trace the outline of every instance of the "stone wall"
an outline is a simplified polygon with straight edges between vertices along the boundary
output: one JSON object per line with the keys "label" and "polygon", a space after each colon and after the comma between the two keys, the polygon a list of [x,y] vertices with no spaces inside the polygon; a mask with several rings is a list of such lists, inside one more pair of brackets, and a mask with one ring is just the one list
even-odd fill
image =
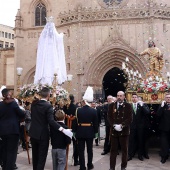
{"label": "stone wall", "polygon": [[[140,57],[137,54],[147,48],[147,43],[149,39],[152,39],[164,54],[164,58],[168,64],[169,60],[169,47],[170,41],[168,37],[170,37],[170,1],[156,1],[148,3],[142,0],[127,0],[122,1],[122,5],[118,6],[107,7],[102,5],[100,0],[89,1],[83,0],[71,0],[67,1],[59,0],[41,0],[47,6],[47,16],[54,16],[57,30],[65,33],[64,41],[66,57],[67,69],[68,74],[73,74],[74,78],[72,84],[72,93],[76,95],[76,99],[80,100],[82,94],[88,85],[92,85],[95,90],[102,90],[102,80],[107,71],[115,66],[121,68],[121,64],[125,59],[127,55],[131,60],[130,69],[139,70],[143,75],[147,72],[148,64],[148,58]],[[15,68],[19,66],[24,68],[22,79],[23,84],[33,82],[36,60],[36,55],[38,39],[43,27],[34,27],[34,8],[38,1],[39,0],[21,0],[21,5],[20,14],[22,22],[21,26],[15,28],[16,34],[15,47],[16,45],[15,56]],[[165,73],[170,66],[167,64],[163,71]],[[67,81],[64,85],[66,89],[68,85]],[[167,4],[166,6],[161,4]]]}

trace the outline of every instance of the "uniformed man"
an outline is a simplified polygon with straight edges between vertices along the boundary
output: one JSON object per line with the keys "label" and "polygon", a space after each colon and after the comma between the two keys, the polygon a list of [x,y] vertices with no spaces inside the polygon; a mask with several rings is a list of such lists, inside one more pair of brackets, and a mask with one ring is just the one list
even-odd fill
{"label": "uniformed man", "polygon": [[89,103],[87,102],[92,102],[93,100],[93,92],[92,87],[88,87],[83,97],[82,106],[83,104],[82,108],[78,108],[76,112],[76,118],[77,120],[74,126],[73,127],[73,133],[76,138],[78,142],[79,161],[80,163],[80,170],[86,170],[85,159],[85,152],[84,154],[85,147],[85,143],[87,147],[87,158],[88,156],[87,163],[87,167],[89,170],[94,168],[92,161],[93,159],[93,139],[98,137],[98,133],[97,135],[98,129],[97,110],[93,108],[91,108]]}
{"label": "uniformed man", "polygon": [[123,91],[119,91],[117,94],[117,102],[113,103],[112,102],[109,106],[108,115],[108,120],[110,124],[111,128],[111,141],[110,166],[110,170],[115,170],[117,153],[118,153],[118,144],[120,143],[122,153],[122,157],[121,170],[125,170],[127,166],[128,150],[128,143],[130,131],[130,125],[132,121],[132,106],[124,101],[125,97],[125,95]]}

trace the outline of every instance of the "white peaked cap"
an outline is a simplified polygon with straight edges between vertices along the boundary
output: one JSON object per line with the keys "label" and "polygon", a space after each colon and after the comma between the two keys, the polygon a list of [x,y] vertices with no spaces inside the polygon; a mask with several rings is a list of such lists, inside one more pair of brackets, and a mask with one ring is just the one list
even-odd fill
{"label": "white peaked cap", "polygon": [[2,85],[0,89],[0,99],[4,98],[3,97],[2,94],[2,90],[6,88],[6,86]]}
{"label": "white peaked cap", "polygon": [[88,86],[84,94],[83,99],[84,100],[88,102],[93,102],[93,87],[89,86]]}

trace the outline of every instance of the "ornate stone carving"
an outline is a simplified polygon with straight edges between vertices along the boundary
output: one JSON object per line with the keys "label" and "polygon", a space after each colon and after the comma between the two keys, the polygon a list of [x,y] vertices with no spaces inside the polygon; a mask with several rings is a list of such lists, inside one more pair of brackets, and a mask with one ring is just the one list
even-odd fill
{"label": "ornate stone carving", "polygon": [[79,22],[85,23],[90,22],[94,23],[94,21],[97,22],[106,22],[112,20],[112,21],[131,20],[145,20],[149,18],[154,18],[159,19],[157,18],[166,19],[170,19],[170,7],[159,5],[152,3],[147,9],[144,4],[142,4],[135,6],[134,5],[130,6],[131,7],[126,6],[123,8],[115,8],[114,10],[109,8],[105,9],[100,9],[84,8],[80,5],[79,4],[78,8],[73,11],[69,11],[68,13],[64,12],[59,14],[59,25],[57,26],[62,26],[71,24]]}
{"label": "ornate stone carving", "polygon": [[129,0],[98,0],[98,2],[102,7],[107,8],[114,8],[121,7],[127,4]]}

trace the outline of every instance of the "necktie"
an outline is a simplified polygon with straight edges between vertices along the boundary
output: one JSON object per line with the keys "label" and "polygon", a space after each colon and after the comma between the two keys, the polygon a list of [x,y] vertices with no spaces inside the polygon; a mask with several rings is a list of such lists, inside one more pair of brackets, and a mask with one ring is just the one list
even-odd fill
{"label": "necktie", "polygon": [[121,107],[122,103],[119,102],[118,105],[118,109]]}
{"label": "necktie", "polygon": [[136,106],[136,102],[135,104],[134,102],[133,107],[135,114],[136,114],[137,107]]}

